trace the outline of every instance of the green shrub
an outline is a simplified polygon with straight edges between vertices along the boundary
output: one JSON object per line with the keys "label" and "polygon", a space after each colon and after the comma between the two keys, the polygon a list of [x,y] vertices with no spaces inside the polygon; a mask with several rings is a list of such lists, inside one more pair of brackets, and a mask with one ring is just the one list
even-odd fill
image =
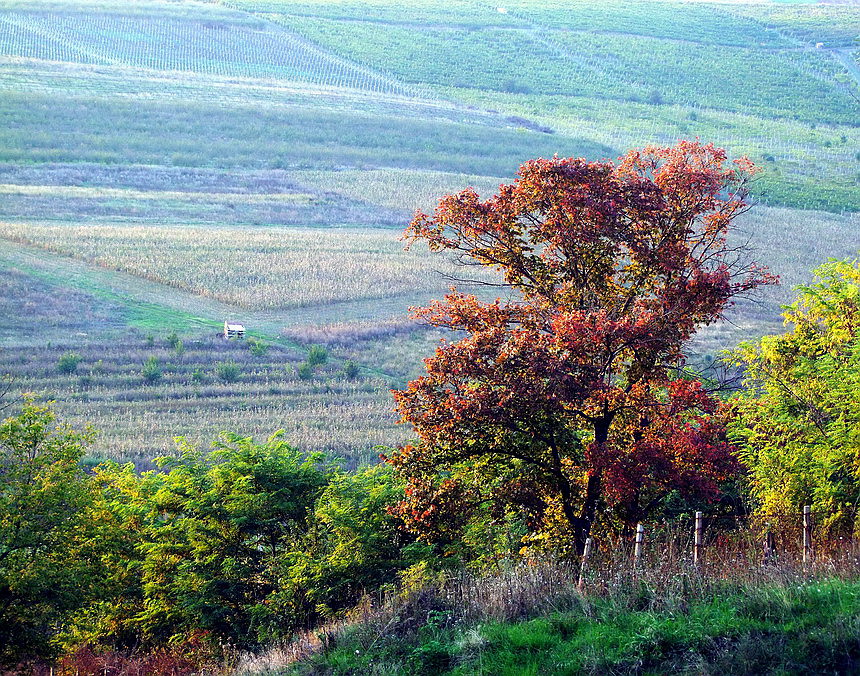
{"label": "green shrub", "polygon": [[298,377],[302,380],[310,380],[313,376],[314,370],[313,366],[308,362],[304,362],[297,367],[297,373]]}
{"label": "green shrub", "polygon": [[357,362],[353,360],[347,360],[343,366],[343,373],[346,378],[351,380],[357,377],[359,373],[359,366]]}
{"label": "green shrub", "polygon": [[202,383],[206,382],[206,378],[205,374],[201,368],[195,368],[191,375],[193,383]]}
{"label": "green shrub", "polygon": [[34,673],[22,665],[23,661],[35,658],[49,660],[55,656],[54,633],[61,620],[82,606],[97,587],[97,566],[92,562],[93,544],[101,531],[88,516],[93,500],[92,486],[80,464],[90,437],[57,424],[52,409],[26,401],[19,416],[0,421],[0,445],[3,469],[0,473],[0,595],[0,673]]}
{"label": "green shrub", "polygon": [[263,341],[252,337],[250,337],[247,341],[249,349],[252,355],[259,357],[265,356],[269,349],[269,345]]}
{"label": "green shrub", "polygon": [[174,349],[177,349],[177,346],[182,344],[182,342],[175,330],[174,330],[167,336],[166,340],[169,346]]}
{"label": "green shrub", "polygon": [[328,352],[325,347],[318,345],[314,345],[309,348],[307,358],[307,363],[312,366],[322,365],[328,361]]}
{"label": "green shrub", "polygon": [[60,356],[57,363],[57,369],[60,374],[72,374],[77,370],[78,366],[82,360],[82,356],[77,353],[69,351]]}
{"label": "green shrub", "polygon": [[233,361],[232,360],[225,362],[218,362],[215,368],[218,379],[226,383],[232,383],[238,380],[240,373],[240,367]]}
{"label": "green shrub", "polygon": [[150,356],[144,364],[141,373],[147,383],[153,384],[159,381],[163,376],[159,361],[155,356]]}

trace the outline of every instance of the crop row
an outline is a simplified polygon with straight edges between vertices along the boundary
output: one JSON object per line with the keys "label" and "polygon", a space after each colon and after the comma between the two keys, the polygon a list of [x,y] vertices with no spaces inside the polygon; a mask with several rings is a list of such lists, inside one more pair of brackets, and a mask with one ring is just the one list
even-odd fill
{"label": "crop row", "polygon": [[368,23],[324,20],[282,16],[280,20],[315,41],[354,60],[414,83],[525,93],[589,96],[610,100],[640,100],[656,104],[685,103],[726,110],[752,111],[762,114],[851,123],[857,120],[857,102],[828,76],[841,67],[826,55],[796,51],[762,50],[714,45],[695,46],[664,39],[557,31],[423,29]]}
{"label": "crop row", "polygon": [[772,47],[789,46],[788,42],[775,31],[746,18],[730,14],[721,7],[696,3],[655,2],[651,0],[603,0],[597,3],[586,0],[512,0],[504,4],[511,14],[542,27],[574,31],[595,31],[677,39],[714,44],[759,47]]}
{"label": "crop row", "polygon": [[[406,432],[396,428],[387,382],[367,377],[346,378],[338,364],[319,367],[306,380],[296,376],[296,356],[273,345],[265,357],[252,357],[244,343],[225,343],[216,338],[187,339],[185,352],[180,355],[162,345],[164,337],[159,337],[155,346],[147,346],[143,339],[128,336],[107,345],[69,342],[51,347],[6,347],[0,354],[0,373],[13,377],[13,389],[6,399],[14,399],[21,392],[30,392],[40,398],[56,400],[56,410],[65,421],[80,427],[89,422],[100,432],[90,450],[93,455],[134,461],[145,469],[156,456],[170,453],[175,448],[174,437],[183,434],[204,447],[224,429],[262,439],[278,429],[286,429],[286,439],[306,451],[323,450],[343,455],[355,462],[374,458],[373,446],[400,442]],[[58,372],[58,360],[71,349],[82,358],[72,374]],[[163,375],[155,382],[148,382],[140,375],[146,359],[155,358]],[[217,365],[226,361],[236,364],[237,378],[231,383],[219,379]]]}
{"label": "crop row", "polygon": [[448,0],[444,3],[437,0],[368,0],[301,0],[285,2],[281,0],[221,0],[221,4],[239,10],[264,14],[288,12],[293,15],[310,17],[398,23],[413,25],[450,25],[474,27],[492,25],[507,26],[518,22],[508,14],[498,11],[497,7],[477,0]]}
{"label": "crop row", "polygon": [[753,111],[766,116],[777,115],[815,120],[856,122],[860,113],[855,99],[836,84],[832,77],[845,70],[829,55],[814,52],[778,51],[728,47],[700,47],[691,49],[689,45],[668,40],[561,33],[551,34],[552,40],[577,60],[587,60],[599,70],[605,83],[624,83],[633,88],[659,95],[657,102],[685,103],[726,110]]}
{"label": "crop row", "polygon": [[5,124],[0,125],[0,162],[53,162],[212,167],[253,169],[311,167],[410,167],[501,176],[511,175],[522,162],[531,157],[557,154],[595,157],[616,152],[577,138],[417,117],[391,112],[380,114],[358,111],[347,107],[251,107],[214,100],[192,99],[151,100],[132,96],[66,96],[56,89],[49,95],[7,89],[0,98],[0,110]]}
{"label": "crop row", "polygon": [[392,94],[406,95],[412,92],[395,81],[327,53],[288,32],[269,26],[273,30],[256,30],[243,26],[98,13],[55,14],[18,12],[4,14],[0,19],[0,55],[97,64],[122,64],[151,69],[307,82]]}
{"label": "crop row", "polygon": [[730,14],[719,7],[685,2],[681,10],[676,3],[639,0],[603,0],[598,3],[587,0],[523,0],[501,1],[494,5],[468,0],[440,3],[433,0],[373,0],[369,2],[354,0],[303,0],[287,3],[268,0],[223,0],[222,4],[241,10],[266,14],[287,13],[294,16],[423,26],[484,28],[489,27],[525,27],[532,25],[569,30],[603,31],[669,38],[682,37],[686,40],[717,44],[778,47],[791,44],[776,31],[746,17]]}
{"label": "crop row", "polygon": [[860,32],[860,15],[855,4],[806,3],[793,5],[788,3],[738,3],[726,7],[737,17],[750,18],[793,38],[811,44],[822,42],[828,47],[841,46],[846,47],[855,45]]}

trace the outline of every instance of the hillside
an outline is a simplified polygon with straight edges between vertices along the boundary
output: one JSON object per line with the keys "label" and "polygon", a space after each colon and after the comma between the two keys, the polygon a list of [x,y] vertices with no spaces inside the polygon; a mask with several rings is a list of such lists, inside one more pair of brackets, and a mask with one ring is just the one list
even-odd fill
{"label": "hillside", "polygon": [[[415,209],[431,209],[438,196],[471,185],[488,196],[528,158],[558,156],[615,157],[632,147],[695,137],[723,146],[734,156],[748,154],[762,169],[752,194],[759,205],[742,222],[742,234],[759,248],[758,258],[782,276],[785,288],[735,312],[734,324],[710,328],[696,349],[711,354],[743,337],[778,327],[778,304],[826,257],[854,255],[860,206],[860,94],[857,8],[850,5],[717,4],[632,1],[599,3],[517,0],[500,6],[465,0],[450,2],[376,0],[369,2],[1,0],[0,13],[0,232],[6,323],[0,330],[0,371],[14,377],[14,391],[30,390],[59,401],[61,413],[104,429],[96,453],[134,458],[140,463],[171,448],[177,432],[203,440],[225,426],[263,437],[278,426],[307,448],[333,448],[357,460],[373,458],[375,444],[400,442],[407,430],[395,427],[387,389],[416,372],[438,335],[419,330],[405,318],[406,308],[444,293],[455,271],[414,251],[404,254],[397,236]],[[264,358],[236,345],[223,354],[211,338],[226,318],[242,319],[271,349]],[[308,380],[297,371],[312,343],[326,343],[331,359]],[[229,357],[242,365],[237,384],[221,381],[215,367]],[[55,363],[69,349],[84,357],[74,374],[57,374]],[[147,384],[140,369],[154,355],[166,375]],[[177,331],[188,350],[179,353],[165,341]],[[343,375],[346,359],[361,365],[350,379]]]}

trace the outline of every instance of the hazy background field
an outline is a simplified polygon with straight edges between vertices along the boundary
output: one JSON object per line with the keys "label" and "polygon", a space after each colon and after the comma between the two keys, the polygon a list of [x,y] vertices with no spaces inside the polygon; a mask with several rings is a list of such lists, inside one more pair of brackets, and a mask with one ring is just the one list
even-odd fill
{"label": "hazy background field", "polygon": [[[145,467],[182,433],[206,445],[222,428],[263,437],[280,427],[300,447],[333,451],[360,463],[373,459],[375,445],[401,442],[409,431],[396,427],[388,391],[416,373],[440,336],[409,321],[406,308],[443,294],[457,270],[418,247],[404,253],[399,235],[415,209],[430,209],[440,195],[469,186],[488,196],[527,159],[540,156],[616,157],[631,147],[697,137],[749,156],[764,169],[753,188],[757,206],[743,218],[739,234],[783,280],[783,287],[735,309],[729,323],[707,329],[694,349],[712,354],[746,336],[779,329],[779,305],[824,259],[858,254],[860,235],[860,6],[855,3],[687,3],[652,1],[518,0],[493,4],[461,0],[226,1],[208,2],[0,0],[0,371],[12,380],[7,400],[26,390],[57,401],[61,416],[77,425],[89,420],[101,431],[92,454],[133,459]],[[244,322],[262,347],[222,342],[215,336],[225,318]],[[328,362],[299,371],[314,343],[327,346]],[[72,373],[61,373],[57,363],[70,351],[81,357]],[[161,377],[149,383],[142,370],[155,357]]]}

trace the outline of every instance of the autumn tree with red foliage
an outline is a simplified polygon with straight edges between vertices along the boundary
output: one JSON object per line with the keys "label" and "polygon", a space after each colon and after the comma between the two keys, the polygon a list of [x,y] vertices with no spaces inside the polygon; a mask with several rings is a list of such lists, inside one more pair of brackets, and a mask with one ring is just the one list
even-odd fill
{"label": "autumn tree with red foliage", "polygon": [[671,148],[652,147],[627,153],[618,162],[571,159],[532,160],[520,168],[517,179],[484,202],[471,188],[442,198],[432,216],[418,212],[406,232],[407,242],[425,241],[433,252],[452,252],[463,265],[487,266],[500,272],[509,297],[488,303],[456,290],[414,314],[429,324],[466,334],[453,342],[443,342],[426,364],[427,373],[393,395],[403,421],[412,425],[419,440],[386,458],[407,482],[407,496],[397,509],[409,528],[431,542],[453,538],[477,509],[488,505],[493,514],[516,512],[527,523],[533,538],[557,549],[581,552],[595,522],[632,524],[648,516],[671,490],[688,497],[715,498],[720,483],[737,472],[718,403],[698,382],[677,377],[685,343],[698,328],[718,320],[737,296],[776,279],[744,258],[745,251],[727,246],[726,237],[734,218],[747,208],[748,179],[756,170],[746,158],[729,163],[723,150],[696,142],[682,142]]}

